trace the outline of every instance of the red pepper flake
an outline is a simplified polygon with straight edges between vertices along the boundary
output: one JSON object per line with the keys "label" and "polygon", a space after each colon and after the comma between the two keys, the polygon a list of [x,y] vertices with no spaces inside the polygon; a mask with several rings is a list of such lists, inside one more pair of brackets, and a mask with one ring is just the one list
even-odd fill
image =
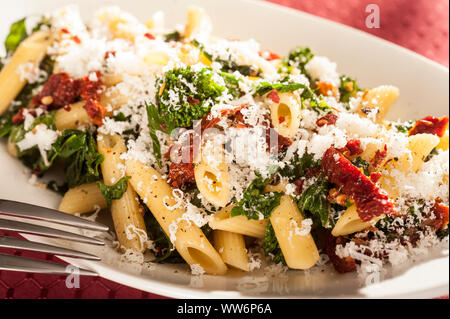
{"label": "red pepper flake", "polygon": [[266,60],[269,61],[278,60],[282,58],[277,54],[271,51],[267,51],[261,52],[260,50],[259,55],[262,57]]}
{"label": "red pepper flake", "polygon": [[377,183],[382,176],[382,174],[378,172],[372,172],[370,175],[370,179],[373,183]]}
{"label": "red pepper flake", "polygon": [[317,120],[316,123],[317,126],[321,127],[325,125],[334,125],[336,122],[338,118],[338,116],[332,113],[329,113],[322,117]]}
{"label": "red pepper flake", "polygon": [[413,128],[409,132],[409,136],[419,134],[423,134],[423,133],[436,135],[439,137],[443,136],[448,126],[449,121],[449,117],[444,117],[438,118],[431,116],[426,117],[417,121]]}
{"label": "red pepper flake", "polygon": [[194,104],[199,104],[200,102],[199,100],[194,98],[190,96],[187,96],[187,99],[189,103]]}
{"label": "red pepper flake", "polygon": [[66,34],[69,34],[70,33],[68,29],[66,28],[61,29],[62,32]]}
{"label": "red pepper flake", "polygon": [[116,54],[116,51],[109,51],[105,52],[104,58],[105,60],[109,58],[110,56],[114,56],[115,58]]}
{"label": "red pepper flake", "polygon": [[326,239],[326,246],[325,250],[336,271],[339,273],[344,273],[356,271],[356,264],[354,259],[350,257],[341,258],[336,255],[336,245],[345,245],[347,241],[344,237],[340,236],[341,237],[335,237],[328,231]]}
{"label": "red pepper flake", "polygon": [[71,105],[69,104],[65,106],[64,105],[63,109],[68,112],[72,111],[71,110]]}
{"label": "red pepper flake", "polygon": [[393,203],[387,195],[374,183],[366,176],[362,173],[360,169],[354,165],[338,151],[333,148],[329,148],[322,157],[322,171],[330,181],[338,186],[340,191],[355,201],[359,217],[365,222],[373,218],[382,214],[396,214]]}
{"label": "red pepper flake", "polygon": [[154,40],[156,38],[150,33],[145,33],[144,36],[151,40]]}
{"label": "red pepper flake", "polygon": [[373,168],[377,168],[384,160],[387,156],[387,146],[385,143],[383,150],[377,150],[374,156],[370,162]]}
{"label": "red pepper flake", "polygon": [[274,103],[279,103],[280,101],[279,94],[278,96],[278,91],[275,89],[273,90],[269,93],[268,93],[267,97],[271,99]]}
{"label": "red pepper flake", "polygon": [[285,120],[285,117],[281,116],[280,118],[279,116],[279,121],[280,125],[281,123],[285,122],[286,118]]}
{"label": "red pepper flake", "polygon": [[76,35],[72,37],[72,39],[75,43],[80,44],[81,44],[81,39],[77,36]]}

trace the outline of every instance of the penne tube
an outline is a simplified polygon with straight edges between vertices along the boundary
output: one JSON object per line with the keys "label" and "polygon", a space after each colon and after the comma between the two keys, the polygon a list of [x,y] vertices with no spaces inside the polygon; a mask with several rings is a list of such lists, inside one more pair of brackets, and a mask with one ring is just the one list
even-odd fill
{"label": "penne tube", "polygon": [[187,11],[187,23],[185,28],[184,37],[187,39],[198,38],[202,41],[207,40],[211,34],[212,28],[212,24],[210,19],[206,13],[204,9],[197,7],[190,6]]}
{"label": "penne tube", "polygon": [[199,265],[204,269],[206,273],[219,275],[226,273],[227,268],[221,257],[208,240],[200,228],[194,224],[181,217],[186,213],[185,209],[177,206],[177,202],[173,194],[173,190],[169,185],[156,170],[135,159],[130,159],[126,161],[126,169],[127,175],[131,176],[130,183],[146,204],[164,231],[173,241],[175,247],[185,261],[191,265]]}
{"label": "penne tube", "polygon": [[219,230],[214,230],[213,233],[213,238],[214,246],[221,256],[225,263],[231,266],[245,271],[249,271],[249,266],[247,253],[243,236],[240,234]]}
{"label": "penne tube", "polygon": [[107,209],[107,203],[98,186],[96,182],[92,183],[89,183],[77,186],[68,190],[64,195],[57,210],[70,214],[74,214],[78,213],[81,214],[90,212],[94,211],[99,208],[102,209]]}
{"label": "penne tube", "polygon": [[272,226],[288,267],[294,269],[308,269],[314,266],[319,259],[319,254],[315,243],[310,233],[304,234],[299,229],[302,224],[303,217],[296,204],[289,195],[283,195],[280,200],[280,204],[272,213],[270,219]]}
{"label": "penne tube", "polygon": [[362,97],[361,108],[359,112],[360,116],[367,116],[365,110],[372,109],[376,107],[379,109],[376,115],[376,122],[381,123],[386,116],[390,108],[394,102],[398,99],[399,95],[399,91],[397,87],[388,85],[383,85],[378,87],[367,90]]}
{"label": "penne tube", "polygon": [[52,39],[50,31],[37,31],[24,40],[15,51],[8,64],[7,63],[0,72],[0,115],[6,111],[10,104],[17,96],[26,84],[26,79],[21,78],[21,76],[17,71],[20,65],[27,63],[31,63],[34,65],[38,66],[46,54],[47,50],[51,43]]}
{"label": "penne tube", "polygon": [[[120,199],[112,200],[111,205],[111,212],[114,225],[119,242],[124,249],[132,249],[136,251],[143,252],[146,248],[147,234],[145,224],[142,213],[138,203],[136,194],[132,187],[128,183],[128,187]],[[99,135],[97,143],[99,153],[104,156],[104,160],[101,164],[101,168],[105,185],[112,186],[124,176],[125,172],[124,160],[119,156],[127,151],[123,138],[118,135],[111,136],[109,135]]]}
{"label": "penne tube", "polygon": [[444,134],[440,139],[440,141],[438,145],[435,147],[442,150],[445,151],[449,149],[449,130],[446,130]]}
{"label": "penne tube", "polygon": [[85,109],[84,110],[85,101],[81,101],[71,104],[68,108],[64,108],[58,109],[55,113],[55,125],[56,129],[61,131],[67,129],[78,129],[84,126],[88,126],[92,124],[92,121]]}
{"label": "penne tube", "polygon": [[239,216],[231,217],[230,215],[231,209],[236,205],[230,205],[223,208],[219,211],[213,215],[209,222],[210,227],[215,230],[221,230],[240,234],[252,237],[260,238],[264,238],[265,232],[267,226],[268,220],[259,220],[249,219],[243,215]]}
{"label": "penne tube", "polygon": [[348,207],[345,212],[341,215],[336,224],[332,230],[332,235],[336,237],[341,236],[347,235],[364,230],[374,225],[381,219],[386,215],[382,215],[378,216],[367,222],[363,222],[358,215],[356,205],[351,205],[353,206]]}
{"label": "penne tube", "polygon": [[271,120],[272,126],[276,129],[277,133],[285,137],[289,138],[294,136],[297,132],[300,125],[301,114],[300,112],[301,108],[301,104],[298,99],[294,94],[290,93],[280,93],[279,96],[280,99],[278,103],[272,103],[270,106]]}

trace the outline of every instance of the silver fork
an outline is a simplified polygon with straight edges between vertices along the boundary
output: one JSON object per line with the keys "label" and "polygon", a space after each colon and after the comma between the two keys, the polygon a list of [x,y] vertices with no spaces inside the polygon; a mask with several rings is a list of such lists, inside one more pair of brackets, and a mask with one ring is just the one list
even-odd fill
{"label": "silver fork", "polygon": [[[108,227],[104,225],[51,209],[24,203],[8,200],[0,199],[0,230],[3,230],[36,235],[55,238],[59,238],[78,242],[96,245],[105,245],[102,240],[44,226],[27,223],[19,221],[1,218],[3,216],[12,216],[27,219],[38,220],[90,230],[101,231],[108,231]],[[0,270],[5,270],[27,272],[55,274],[71,274],[66,265],[0,253]],[[47,253],[59,256],[64,256],[98,261],[101,259],[94,255],[74,250],[51,245],[4,236],[0,236],[0,248],[7,248],[39,252]],[[79,269],[79,275],[85,275],[96,276],[98,273],[83,269]]]}

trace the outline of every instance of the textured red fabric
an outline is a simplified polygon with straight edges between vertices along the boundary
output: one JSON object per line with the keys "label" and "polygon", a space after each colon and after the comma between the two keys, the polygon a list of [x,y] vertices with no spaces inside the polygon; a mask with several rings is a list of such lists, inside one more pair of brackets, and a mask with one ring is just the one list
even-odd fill
{"label": "textured red fabric", "polygon": [[[448,67],[449,63],[449,0],[413,0],[339,0],[269,0],[272,2],[316,15],[357,28],[405,47],[429,58]],[[79,289],[68,289],[65,285],[65,276],[34,274],[4,271],[0,271],[0,298],[74,298],[78,299],[91,298],[146,298],[150,299],[163,297],[124,286],[102,278],[81,277]],[[368,29],[365,25],[366,14],[365,9],[369,3],[376,3],[380,8],[380,29]],[[17,255],[27,256],[47,260],[58,261],[58,259],[49,255],[24,252],[11,252]],[[448,298],[448,295],[440,298]]]}

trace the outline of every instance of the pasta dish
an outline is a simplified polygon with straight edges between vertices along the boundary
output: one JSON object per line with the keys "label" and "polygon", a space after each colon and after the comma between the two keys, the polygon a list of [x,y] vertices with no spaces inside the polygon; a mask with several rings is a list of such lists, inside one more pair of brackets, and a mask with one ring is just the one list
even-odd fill
{"label": "pasta dish", "polygon": [[[399,88],[389,85],[364,88],[353,78],[338,72],[334,62],[304,46],[295,47],[284,57],[262,48],[257,41],[218,38],[212,34],[212,22],[202,8],[192,7],[187,10],[187,23],[169,30],[165,25],[163,12],[156,12],[145,24],[116,6],[98,9],[88,23],[83,22],[76,6],[68,6],[38,17],[28,17],[14,23],[5,41],[6,55],[0,59],[0,136],[6,140],[8,152],[31,170],[30,182],[62,194],[59,211],[81,215],[108,209],[113,219],[118,251],[128,256],[150,256],[150,263],[187,263],[194,274],[224,275],[231,267],[248,273],[267,264],[303,271],[330,262],[338,273],[357,271],[361,274],[381,272],[385,264],[397,266],[437,245],[448,242],[449,200],[449,118],[430,116],[405,122],[386,120],[386,114],[399,96]],[[43,181],[44,175],[63,167],[65,182]]]}

